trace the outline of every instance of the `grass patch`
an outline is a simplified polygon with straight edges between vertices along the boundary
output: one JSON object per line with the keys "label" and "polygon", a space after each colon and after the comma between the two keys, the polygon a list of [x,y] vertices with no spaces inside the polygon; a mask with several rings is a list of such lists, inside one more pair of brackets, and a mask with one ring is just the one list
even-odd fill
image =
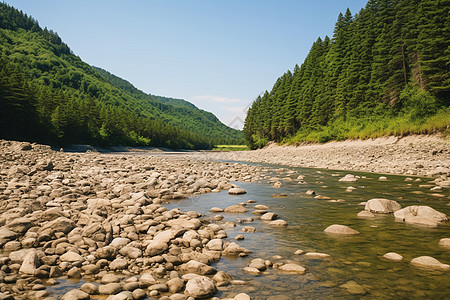
{"label": "grass patch", "polygon": [[217,145],[211,150],[214,151],[241,151],[250,150],[250,148],[246,145]]}
{"label": "grass patch", "polygon": [[284,139],[283,142],[287,144],[299,144],[305,142],[323,143],[333,140],[362,139],[376,138],[386,136],[404,136],[414,134],[432,134],[440,132],[445,136],[450,136],[450,108],[441,108],[435,115],[427,117],[415,118],[415,116],[407,115],[376,117],[361,119],[349,119],[345,121],[336,121],[326,126],[313,130],[304,130],[300,131],[293,137]]}

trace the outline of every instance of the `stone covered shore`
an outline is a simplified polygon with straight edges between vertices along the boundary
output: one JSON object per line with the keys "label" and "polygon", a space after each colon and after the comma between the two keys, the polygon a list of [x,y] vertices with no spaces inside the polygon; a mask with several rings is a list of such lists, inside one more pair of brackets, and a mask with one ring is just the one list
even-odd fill
{"label": "stone covered shore", "polygon": [[264,148],[254,151],[228,152],[208,154],[208,156],[217,159],[240,161],[245,161],[293,166],[355,171],[436,177],[441,176],[450,177],[450,139],[436,135],[434,136],[415,136],[378,138],[373,140],[357,140],[353,141],[331,142],[324,144],[316,144],[296,146],[279,146],[275,144],[271,144]]}
{"label": "stone covered shore", "polygon": [[[440,188],[449,186],[450,151],[448,141],[435,137],[412,137],[400,139],[393,138],[292,147],[269,146],[265,149],[249,152],[165,154],[145,153],[134,155],[123,153],[70,153],[51,150],[49,146],[0,140],[0,299],[87,299],[98,297],[110,299],[139,299],[192,300],[206,297],[216,299],[219,291],[224,292],[222,299],[249,300],[249,295],[236,293],[245,282],[211,266],[223,256],[246,256],[252,250],[239,246],[239,235],[233,243],[227,237],[226,228],[235,224],[212,223],[195,211],[184,212],[176,208],[169,210],[161,203],[194,195],[227,190],[232,195],[246,192],[234,185],[235,181],[259,182],[267,179],[267,168],[243,164],[216,161],[216,159],[259,162],[297,166],[434,176]],[[270,266],[292,274],[304,274],[307,270],[298,264],[276,262],[256,258],[242,271],[256,275]],[[251,207],[256,212],[261,210],[261,219],[271,221],[273,226],[286,226],[286,222],[266,211],[267,207],[253,203],[233,205],[224,209],[211,208],[211,212],[242,212]],[[57,286],[69,278],[85,281],[81,286],[58,294],[49,293],[51,284]],[[268,181],[276,187],[282,183],[274,179]],[[250,226],[245,226],[243,230],[255,230]]]}
{"label": "stone covered shore", "polygon": [[[53,151],[47,146],[20,142],[0,141],[0,299],[72,299],[88,299],[92,295],[110,295],[108,299],[142,299],[150,296],[159,299],[190,299],[214,296],[220,286],[244,284],[239,280],[235,280],[225,273],[210,266],[223,255],[244,256],[249,251],[234,242],[225,241],[227,234],[220,226],[202,219],[198,212],[183,212],[178,209],[169,210],[161,205],[161,201],[185,198],[190,195],[233,189],[239,193],[231,181],[257,181],[261,179],[261,168],[247,165],[200,160],[189,156],[140,156],[115,154],[85,153],[69,153]],[[83,278],[87,283],[62,295],[55,295],[48,292],[49,285],[59,285],[57,278]],[[246,294],[231,296],[235,299],[248,299]]]}

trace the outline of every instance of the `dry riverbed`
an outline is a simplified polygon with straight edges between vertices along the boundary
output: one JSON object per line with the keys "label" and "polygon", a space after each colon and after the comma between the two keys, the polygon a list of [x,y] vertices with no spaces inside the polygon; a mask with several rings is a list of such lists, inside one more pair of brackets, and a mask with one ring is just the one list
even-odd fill
{"label": "dry riverbed", "polygon": [[240,161],[245,161],[303,167],[323,168],[328,169],[412,175],[436,177],[441,175],[450,176],[450,139],[435,135],[436,136],[409,136],[401,138],[397,137],[378,138],[373,140],[332,142],[324,144],[317,144],[297,146],[279,146],[272,144],[262,149],[254,151],[228,152],[208,154],[208,156],[217,159]]}
{"label": "dry riverbed", "polygon": [[[104,295],[110,299],[142,299],[147,298],[181,300],[212,297],[225,286],[246,285],[245,281],[233,278],[224,272],[211,266],[223,256],[245,256],[252,251],[239,246],[239,240],[232,242],[227,239],[226,228],[234,224],[221,225],[205,220],[197,211],[184,212],[176,208],[168,210],[161,202],[183,198],[193,195],[226,190],[231,194],[245,192],[232,183],[237,181],[258,182],[266,178],[266,168],[243,164],[214,161],[210,158],[245,160],[283,164],[295,164],[299,162],[291,156],[307,152],[306,148],[272,147],[254,152],[181,154],[175,155],[136,155],[97,153],[90,151],[86,153],[71,153],[52,151],[49,146],[0,140],[0,299],[57,299],[48,290],[48,285],[59,285],[59,278],[82,279],[87,283],[62,295],[62,299],[87,299]],[[361,146],[362,159],[377,152],[383,157],[383,163],[363,170],[399,173],[408,173],[391,164],[389,169],[377,170],[395,160],[386,156],[393,151],[400,151],[407,161],[420,157],[423,167],[412,169],[415,175],[418,170],[442,176],[435,184],[448,188],[449,144],[440,140],[430,142],[430,146],[410,144],[406,141],[386,142],[384,148],[377,148],[376,143]],[[256,258],[243,271],[257,273],[272,267],[293,274],[303,274],[307,271],[300,265],[289,263],[273,263],[269,260]],[[266,207],[251,203],[242,203],[225,208],[224,212],[236,212],[247,211],[246,205],[252,206],[276,226],[286,226],[285,222],[266,212]],[[330,169],[337,164],[333,155],[355,153],[357,147],[341,145],[329,146]],[[316,156],[315,163],[307,166],[325,167],[326,158],[318,156],[319,146],[307,146],[310,152],[303,159]],[[345,167],[357,166],[358,159],[349,159]],[[245,294],[233,295],[234,299],[251,299]],[[222,212],[221,208],[213,208],[211,212]],[[277,154],[280,149],[288,152]],[[254,229],[250,225],[246,230]]]}
{"label": "dry riverbed", "polygon": [[222,255],[243,256],[248,251],[234,243],[221,241],[228,235],[221,227],[202,220],[200,214],[192,211],[184,213],[178,209],[169,210],[161,205],[161,201],[185,198],[189,195],[233,189],[232,181],[251,181],[260,180],[260,168],[239,164],[204,161],[183,156],[147,156],[89,153],[68,153],[53,151],[47,146],[19,142],[1,141],[0,166],[0,245],[3,253],[0,258],[0,299],[41,299],[52,296],[46,290],[46,286],[59,283],[54,279],[63,276],[71,278],[83,278],[97,283],[87,283],[65,295],[62,299],[87,299],[93,294],[116,295],[118,299],[139,299],[151,296],[172,295],[169,299],[190,299],[214,295],[220,285],[233,283],[230,277],[209,265],[219,260]]}

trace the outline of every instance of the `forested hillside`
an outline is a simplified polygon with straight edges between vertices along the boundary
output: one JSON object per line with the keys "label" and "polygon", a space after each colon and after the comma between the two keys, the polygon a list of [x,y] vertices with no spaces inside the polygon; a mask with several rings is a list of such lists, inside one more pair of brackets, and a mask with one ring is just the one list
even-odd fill
{"label": "forested hillside", "polygon": [[70,49],[54,31],[41,28],[36,20],[4,3],[0,4],[0,138],[27,140],[61,145],[65,144],[80,143],[103,145],[147,145],[189,149],[204,149],[216,144],[231,144],[243,142],[243,133],[223,125],[213,114],[206,112],[183,100],[149,95],[137,89],[128,82],[103,70],[89,66],[72,53]]}
{"label": "forested hillside", "polygon": [[253,148],[263,147],[268,141],[297,143],[304,141],[315,141],[322,142],[352,138],[366,138],[392,134],[427,133],[438,131],[450,132],[450,0],[370,0],[364,9],[353,16],[349,10],[339,15],[332,38],[318,38],[301,66],[296,65],[293,71],[288,71],[277,80],[271,91],[257,98],[249,110],[245,122],[244,132],[248,143]]}

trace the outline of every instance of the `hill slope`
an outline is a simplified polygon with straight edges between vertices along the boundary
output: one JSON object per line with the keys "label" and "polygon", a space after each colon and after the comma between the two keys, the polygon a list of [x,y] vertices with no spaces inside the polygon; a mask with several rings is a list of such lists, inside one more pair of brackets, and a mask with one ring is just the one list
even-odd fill
{"label": "hill slope", "polygon": [[207,148],[214,144],[242,142],[243,133],[223,125],[213,114],[204,111],[183,100],[149,95],[137,89],[128,82],[103,70],[89,66],[72,53],[70,49],[54,31],[40,28],[36,20],[4,3],[0,3],[0,138],[28,140],[56,144],[83,143],[106,145],[120,144],[161,146],[191,149]]}
{"label": "hill slope", "polygon": [[391,134],[428,133],[437,130],[448,130],[450,123],[450,51],[450,0],[370,0],[364,9],[352,17],[351,11],[339,15],[332,39],[326,37],[315,42],[301,67],[295,66],[293,72],[288,71],[277,80],[272,89],[254,102],[247,115],[244,130],[249,145],[253,148],[262,147],[269,141],[288,142],[340,140],[350,138],[365,138]]}

